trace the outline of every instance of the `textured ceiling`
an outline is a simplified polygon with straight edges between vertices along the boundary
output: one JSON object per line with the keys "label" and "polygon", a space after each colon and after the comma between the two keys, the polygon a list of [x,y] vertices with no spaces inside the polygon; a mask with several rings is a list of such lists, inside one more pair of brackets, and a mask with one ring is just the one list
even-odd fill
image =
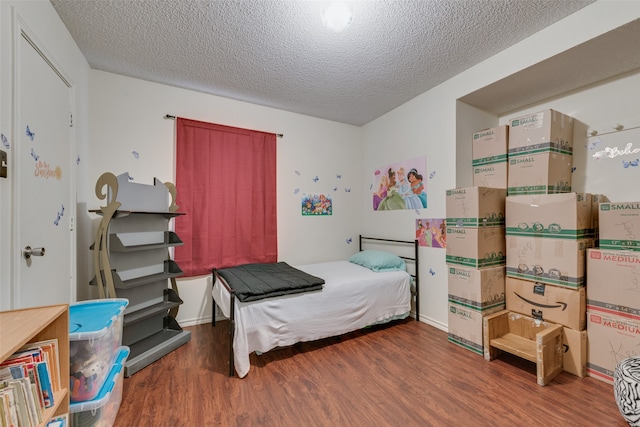
{"label": "textured ceiling", "polygon": [[109,72],[354,125],[363,125],[446,80],[586,6],[595,0],[365,0],[350,2],[354,11],[353,23],[341,33],[334,33],[322,26],[320,15],[327,1],[279,0],[198,1],[194,0],[50,0],[92,68]]}

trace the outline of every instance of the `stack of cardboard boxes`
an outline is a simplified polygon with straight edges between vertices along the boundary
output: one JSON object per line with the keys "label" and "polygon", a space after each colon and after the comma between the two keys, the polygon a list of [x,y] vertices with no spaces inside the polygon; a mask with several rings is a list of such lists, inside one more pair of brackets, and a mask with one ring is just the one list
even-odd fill
{"label": "stack of cardboard boxes", "polygon": [[487,129],[472,134],[472,145],[473,185],[478,186],[498,188],[507,188],[508,167],[508,138],[509,126],[504,125]]}
{"label": "stack of cardboard boxes", "polygon": [[506,205],[506,279],[505,288],[506,310],[526,316],[534,321],[542,321],[562,325],[563,354],[561,362],[564,370],[581,377],[586,376],[587,346],[586,317],[586,250],[594,245],[594,231],[592,213],[594,205],[590,194],[571,193],[573,138],[573,118],[550,109],[510,120],[508,147],[508,179]]}
{"label": "stack of cardboard boxes", "polygon": [[617,203],[601,202],[599,206],[599,247],[587,250],[587,328],[589,337],[588,344],[588,375],[609,383],[613,383],[613,373],[617,364],[626,357],[640,356],[640,202],[629,202]]}
{"label": "stack of cardboard boxes", "polygon": [[570,192],[571,188],[573,140],[573,121],[571,117],[550,109],[510,120],[508,148],[508,195],[533,194],[549,194]]}
{"label": "stack of cardboard boxes", "polygon": [[[591,195],[571,193],[573,118],[553,110],[547,110],[511,120],[509,124],[477,132],[472,135],[474,187],[447,191],[447,262],[449,269],[449,340],[482,355],[484,346],[480,330],[483,318],[505,309],[533,319],[563,326],[566,352],[563,361],[564,369],[579,376],[586,375],[587,340],[586,331],[586,271],[585,266],[586,250],[593,246],[593,201]],[[491,200],[497,194],[504,195],[504,224],[489,223]],[[496,263],[491,263],[492,253],[497,255]],[[486,220],[474,222],[474,216]]]}
{"label": "stack of cardboard boxes", "polygon": [[[562,330],[562,347],[557,339],[553,345],[557,354],[546,357],[561,364],[564,370],[580,377],[588,375],[610,383],[615,367],[623,358],[640,355],[640,202],[612,203],[603,195],[571,192],[573,121],[571,117],[550,109],[511,120],[508,125],[483,130],[472,134],[474,187],[448,190],[446,199],[449,326],[448,340],[481,355],[494,354],[497,349],[487,348],[486,337],[507,326],[493,323],[491,334],[483,336],[490,321],[507,316],[511,320],[530,320],[531,331]],[[554,374],[542,376],[538,371],[538,383],[544,385]]]}
{"label": "stack of cardboard boxes", "polygon": [[506,192],[505,188],[475,187],[447,190],[446,205],[447,238],[446,257],[449,272],[448,279],[448,340],[481,355],[483,354],[483,317],[494,312],[504,309],[505,263],[505,244],[504,215]]}
{"label": "stack of cardboard boxes", "polygon": [[448,190],[446,200],[446,214],[447,236],[446,261],[448,265],[448,340],[483,356],[483,317],[505,308],[505,244],[504,221],[508,168],[508,138],[509,126],[505,125],[473,133],[472,139],[474,187]]}
{"label": "stack of cardboard boxes", "polygon": [[558,194],[545,194],[508,196],[506,202],[506,245],[507,249],[506,309],[535,319],[562,325],[564,350],[563,359],[563,369],[582,378],[586,375],[587,349],[586,314],[586,251],[593,246],[592,209],[592,195],[583,193],[562,193]]}

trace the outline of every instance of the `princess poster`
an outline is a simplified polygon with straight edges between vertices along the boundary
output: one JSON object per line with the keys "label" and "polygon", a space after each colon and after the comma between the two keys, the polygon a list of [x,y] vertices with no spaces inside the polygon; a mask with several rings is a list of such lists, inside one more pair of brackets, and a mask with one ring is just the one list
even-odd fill
{"label": "princess poster", "polygon": [[415,236],[418,241],[420,246],[439,248],[446,248],[446,222],[444,218],[440,218],[438,219],[416,219]]}
{"label": "princess poster", "polygon": [[315,194],[308,195],[304,194],[302,198],[302,204],[301,202],[302,212],[302,216],[319,216],[332,215],[332,200],[330,195],[320,194],[319,195]]}
{"label": "princess poster", "polygon": [[424,174],[426,170],[426,156],[395,163],[379,168],[374,171],[374,179],[372,187],[373,192],[372,196],[373,210],[377,211],[403,209],[420,209],[427,208],[426,180],[424,178]]}

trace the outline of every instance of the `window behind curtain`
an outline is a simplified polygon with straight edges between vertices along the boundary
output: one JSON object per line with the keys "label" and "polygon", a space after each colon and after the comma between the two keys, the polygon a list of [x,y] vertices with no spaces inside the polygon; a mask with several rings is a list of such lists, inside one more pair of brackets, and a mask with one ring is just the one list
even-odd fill
{"label": "window behind curtain", "polygon": [[267,133],[178,118],[177,123],[176,180],[178,210],[187,214],[176,218],[175,225],[176,233],[186,244],[175,248],[175,259],[186,277],[210,274],[213,267],[222,268],[248,263],[277,262],[276,181],[276,135]]}

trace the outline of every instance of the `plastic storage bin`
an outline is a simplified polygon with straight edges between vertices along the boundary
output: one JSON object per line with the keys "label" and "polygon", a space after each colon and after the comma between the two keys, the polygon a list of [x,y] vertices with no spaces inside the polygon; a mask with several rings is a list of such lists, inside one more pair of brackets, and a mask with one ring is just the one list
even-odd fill
{"label": "plastic storage bin", "polygon": [[70,305],[69,312],[69,325],[70,385],[70,402],[80,402],[92,400],[96,397],[107,377],[122,344],[123,321],[124,311],[128,304],[128,299],[104,299],[85,301]]}
{"label": "plastic storage bin", "polygon": [[92,400],[84,402],[72,403],[69,407],[71,427],[105,427],[112,426],[115,422],[122,398],[123,385],[124,379],[124,365],[128,356],[130,351],[129,347],[123,346],[117,350],[115,361],[102,387],[96,397]]}

